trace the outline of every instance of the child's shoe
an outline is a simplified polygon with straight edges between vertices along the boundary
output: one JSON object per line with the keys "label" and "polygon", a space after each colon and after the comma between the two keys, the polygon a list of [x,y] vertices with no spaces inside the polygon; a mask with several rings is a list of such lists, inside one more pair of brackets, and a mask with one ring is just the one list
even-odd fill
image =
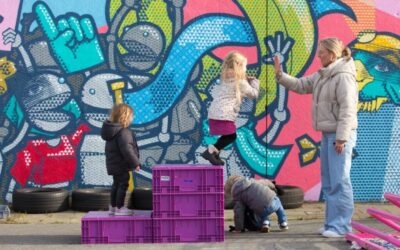
{"label": "child's shoe", "polygon": [[262,233],[268,233],[270,229],[270,225],[268,224],[263,224],[260,230]]}
{"label": "child's shoe", "polygon": [[279,224],[279,227],[281,231],[284,231],[289,229],[288,224],[287,222],[283,222]]}
{"label": "child's shoe", "polygon": [[113,206],[109,205],[109,215],[114,215],[116,210],[116,207],[111,207]]}
{"label": "child's shoe", "polygon": [[126,216],[133,215],[133,211],[125,207],[121,207],[121,208],[118,209],[118,207],[115,211],[115,215],[118,216]]}
{"label": "child's shoe", "polygon": [[201,155],[204,159],[208,160],[212,165],[224,165],[224,161],[222,161],[219,157],[216,152],[210,153],[208,149],[206,149]]}

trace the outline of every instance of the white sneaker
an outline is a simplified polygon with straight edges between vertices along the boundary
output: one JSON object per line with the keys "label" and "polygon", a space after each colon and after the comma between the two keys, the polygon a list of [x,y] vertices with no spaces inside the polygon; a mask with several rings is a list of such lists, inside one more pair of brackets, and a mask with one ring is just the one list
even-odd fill
{"label": "white sneaker", "polygon": [[113,206],[109,205],[109,215],[114,215],[116,210],[116,207],[111,207]]}
{"label": "white sneaker", "polygon": [[287,222],[283,222],[279,224],[278,222],[278,225],[281,231],[284,231],[289,229],[288,224]]}
{"label": "white sneaker", "polygon": [[326,230],[322,233],[322,237],[323,236],[327,238],[340,238],[345,236],[343,235],[341,235],[333,231],[327,230]]}
{"label": "white sneaker", "polygon": [[317,232],[318,232],[318,234],[322,235],[323,233],[324,231],[325,233],[325,227],[323,226],[320,228],[319,228]]}
{"label": "white sneaker", "polygon": [[114,214],[117,216],[128,216],[133,215],[133,211],[125,207],[120,207],[122,208],[117,209],[119,208],[116,209]]}

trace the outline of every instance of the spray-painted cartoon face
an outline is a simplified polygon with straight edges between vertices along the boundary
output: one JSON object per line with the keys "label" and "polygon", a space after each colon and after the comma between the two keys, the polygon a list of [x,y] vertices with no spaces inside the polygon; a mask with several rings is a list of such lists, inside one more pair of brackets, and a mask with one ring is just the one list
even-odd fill
{"label": "spray-painted cartoon face", "polygon": [[400,86],[395,79],[399,79],[400,75],[400,66],[398,54],[398,49],[400,45],[400,38],[394,35],[380,34],[372,34],[370,33],[360,37],[361,42],[356,42],[352,47],[355,62],[357,69],[356,79],[359,87],[359,111],[378,111],[384,103],[390,102],[400,106]]}
{"label": "spray-painted cartoon face", "polygon": [[[109,86],[109,82],[117,80],[123,78],[122,76],[116,74],[110,73],[102,73],[104,74],[99,74],[92,77],[84,84],[82,91],[82,101],[84,105],[83,109],[85,113],[84,116],[87,121],[92,125],[96,127],[101,127],[103,122],[108,118],[108,112],[112,107],[114,103],[114,99],[113,94],[114,94]],[[126,86],[132,86],[129,82]]]}
{"label": "spray-painted cartoon face", "polygon": [[122,60],[125,66],[134,69],[145,71],[152,69],[159,61],[165,45],[165,40],[162,31],[156,26],[152,24],[148,23],[149,24],[140,24],[130,27],[125,27],[125,32],[121,38],[121,42],[123,46],[128,52],[122,55]]}
{"label": "spray-painted cartoon face", "polygon": [[41,74],[32,77],[28,77],[27,81],[23,83],[23,90],[17,94],[17,98],[19,98],[22,105],[28,115],[28,119],[35,127],[45,131],[52,132],[59,131],[67,126],[72,120],[73,116],[72,114],[62,109],[62,107],[70,101],[71,93],[69,86],[65,84],[65,80],[53,74]]}

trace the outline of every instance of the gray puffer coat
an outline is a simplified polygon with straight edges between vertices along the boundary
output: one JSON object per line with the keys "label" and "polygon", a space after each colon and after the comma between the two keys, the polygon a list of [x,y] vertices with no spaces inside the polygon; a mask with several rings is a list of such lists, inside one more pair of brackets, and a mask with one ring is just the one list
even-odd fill
{"label": "gray puffer coat", "polygon": [[328,66],[309,76],[298,78],[293,77],[287,74],[283,73],[279,83],[291,90],[300,94],[313,93],[312,116],[314,129],[324,132],[331,132],[336,133],[336,140],[341,140],[346,141],[349,139],[351,130],[357,129],[357,122],[358,88],[356,80],[356,69],[353,59],[348,60],[340,58]]}
{"label": "gray puffer coat", "polygon": [[271,186],[265,184],[257,181],[253,179],[248,179],[244,178],[235,182],[232,187],[232,197],[235,202],[234,211],[234,218],[235,226],[236,230],[240,230],[244,229],[244,223],[245,207],[247,206],[257,214],[262,214],[265,208],[270,206],[272,200],[277,194],[271,189],[275,187],[273,185],[271,182]]}

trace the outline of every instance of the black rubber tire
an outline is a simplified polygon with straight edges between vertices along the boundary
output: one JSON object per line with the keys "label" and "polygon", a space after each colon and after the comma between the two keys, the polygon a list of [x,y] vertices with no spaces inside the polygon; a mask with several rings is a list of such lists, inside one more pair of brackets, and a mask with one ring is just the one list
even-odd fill
{"label": "black rubber tire", "polygon": [[294,186],[280,185],[276,185],[277,192],[284,209],[287,209],[298,208],[302,206],[304,202],[304,192],[298,187]]}
{"label": "black rubber tire", "polygon": [[87,212],[90,211],[107,211],[110,204],[110,189],[106,188],[85,188],[81,189],[77,189],[72,191],[71,200],[71,206],[72,210]]}
{"label": "black rubber tire", "polygon": [[17,212],[22,212],[30,214],[39,213],[48,213],[64,211],[69,208],[69,191],[59,188],[24,188],[14,190],[13,195],[12,209]]}
{"label": "black rubber tire", "polygon": [[[91,189],[77,189],[72,191],[71,200],[71,209],[73,210],[86,212],[91,211],[106,211],[109,209],[110,201],[110,195],[111,189],[107,188],[95,188]],[[129,200],[131,195],[129,191],[127,191],[124,204],[129,204]]]}
{"label": "black rubber tire", "polygon": [[151,210],[153,209],[152,200],[152,188],[148,187],[136,187],[138,188],[134,188],[131,194],[131,198],[129,202],[128,208],[130,209],[143,210]]}
{"label": "black rubber tire", "polygon": [[106,211],[109,209],[110,199],[110,189],[104,188],[95,188],[91,189],[77,189],[72,191],[71,207],[73,210],[86,212],[91,211]]}

